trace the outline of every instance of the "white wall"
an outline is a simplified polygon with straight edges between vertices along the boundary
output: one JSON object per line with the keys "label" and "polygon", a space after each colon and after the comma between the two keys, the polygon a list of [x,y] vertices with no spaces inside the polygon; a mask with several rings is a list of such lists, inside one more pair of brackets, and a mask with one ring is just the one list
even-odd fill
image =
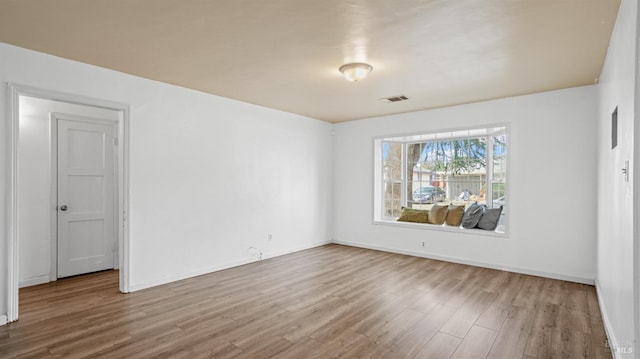
{"label": "white wall", "polygon": [[118,121],[119,115],[117,111],[22,96],[20,100],[19,136],[18,159],[20,165],[18,171],[18,206],[19,258],[19,275],[20,287],[48,282],[51,274],[51,247],[53,239],[51,233],[52,196],[51,177],[50,112],[56,112]]}
{"label": "white wall", "polygon": [[[258,259],[255,251],[249,251],[249,246],[257,246],[267,257],[317,245],[330,241],[332,177],[330,124],[296,115],[252,105],[128,75],[27,50],[0,43],[0,82],[10,82],[33,87],[123,103],[131,104],[130,192],[131,286],[134,290]],[[6,282],[0,289],[0,313],[6,313]],[[7,117],[2,113],[0,136],[7,138]],[[6,252],[3,240],[0,267],[5,278]],[[6,88],[2,87],[0,107],[6,107]],[[6,175],[0,184],[0,193],[6,192]],[[5,174],[7,163],[5,154],[0,171]],[[0,232],[7,231],[2,217]],[[267,232],[273,233],[273,240],[267,241]],[[258,187],[255,178],[263,179]]]}
{"label": "white wall", "polygon": [[[336,125],[334,143],[334,239],[338,242],[506,269],[592,283],[595,277],[596,187],[596,119],[596,86],[583,87],[446,108],[350,122]],[[510,124],[509,153],[509,195],[508,200],[509,238],[474,234],[398,227],[372,224],[373,168],[373,137],[398,134],[482,126],[490,124]]]}
{"label": "white wall", "polygon": [[[636,32],[638,10],[636,1],[622,0],[621,5],[603,69],[600,77],[598,119],[598,233],[597,237],[598,269],[597,277],[600,303],[612,346],[620,348],[630,347],[634,340],[634,308],[633,264],[634,248],[633,242],[634,172],[634,124],[635,114],[636,48],[637,37]],[[611,113],[618,105],[618,147],[611,150]],[[631,162],[630,181],[626,183],[620,169],[624,166],[625,159]],[[636,344],[635,352],[640,350]]]}

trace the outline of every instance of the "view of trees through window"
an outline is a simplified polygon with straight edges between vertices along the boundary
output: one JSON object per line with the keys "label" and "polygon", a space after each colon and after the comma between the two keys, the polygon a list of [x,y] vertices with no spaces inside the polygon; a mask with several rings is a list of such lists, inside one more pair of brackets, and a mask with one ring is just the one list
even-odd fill
{"label": "view of trees through window", "polygon": [[507,139],[506,127],[498,127],[414,136],[381,139],[383,181],[381,210],[383,218],[395,218],[399,216],[402,207],[428,209],[435,203],[446,204],[467,204],[475,202],[491,207],[505,205],[506,177]]}

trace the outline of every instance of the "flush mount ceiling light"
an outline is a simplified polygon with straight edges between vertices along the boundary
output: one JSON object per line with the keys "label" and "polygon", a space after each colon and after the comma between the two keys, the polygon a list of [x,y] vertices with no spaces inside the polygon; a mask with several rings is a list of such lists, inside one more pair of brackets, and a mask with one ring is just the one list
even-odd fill
{"label": "flush mount ceiling light", "polygon": [[353,82],[358,81],[365,78],[368,74],[373,69],[371,65],[364,63],[350,63],[344,65],[339,68],[339,70],[346,79]]}

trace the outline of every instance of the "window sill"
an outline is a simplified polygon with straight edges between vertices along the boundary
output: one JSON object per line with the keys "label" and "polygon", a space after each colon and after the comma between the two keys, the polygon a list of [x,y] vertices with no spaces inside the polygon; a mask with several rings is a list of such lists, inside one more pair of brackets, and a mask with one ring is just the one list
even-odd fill
{"label": "window sill", "polygon": [[489,231],[481,229],[467,229],[460,227],[456,227],[444,225],[437,225],[424,223],[406,222],[400,222],[393,220],[374,220],[372,224],[377,225],[398,227],[426,230],[431,230],[474,235],[481,235],[495,237],[508,238],[507,232]]}

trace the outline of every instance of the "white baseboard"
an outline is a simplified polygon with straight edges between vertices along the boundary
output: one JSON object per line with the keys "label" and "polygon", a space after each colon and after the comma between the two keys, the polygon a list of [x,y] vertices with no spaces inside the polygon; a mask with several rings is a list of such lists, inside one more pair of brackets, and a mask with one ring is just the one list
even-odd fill
{"label": "white baseboard", "polygon": [[19,288],[21,288],[35,285],[42,284],[50,282],[50,277],[47,273],[47,275],[44,275],[33,278],[22,280],[19,283]]}
{"label": "white baseboard", "polygon": [[596,278],[595,285],[599,307],[609,347],[611,349],[611,353],[614,359],[633,358],[634,354],[637,355],[633,347],[633,343],[621,343],[616,337],[608,315],[608,311],[606,309],[605,302],[602,297],[601,286]]}
{"label": "white baseboard", "polygon": [[[600,311],[605,331],[609,345],[609,347],[614,348],[618,346],[609,318],[605,307],[605,303],[602,297],[601,288],[597,279],[596,278],[595,284],[596,292]],[[612,350],[612,356],[616,359],[620,359],[620,353]]]}
{"label": "white baseboard", "polygon": [[583,284],[594,285],[596,281],[592,278],[588,278],[549,272],[540,271],[531,269],[497,265],[490,263],[469,260],[462,258],[439,255],[421,252],[417,252],[382,246],[368,244],[366,243],[346,241],[333,240],[333,243],[356,247],[389,252],[438,260],[487,268],[500,270],[517,273],[530,275],[579,283]]}
{"label": "white baseboard", "polygon": [[[237,261],[229,262],[204,268],[194,271],[179,274],[148,282],[130,285],[130,292],[133,292],[177,281],[202,275],[247,264],[260,261],[260,258],[253,257]],[[321,246],[331,243],[331,240],[317,243],[305,245],[284,250],[267,253],[262,253],[262,260],[276,257],[296,252]]]}

